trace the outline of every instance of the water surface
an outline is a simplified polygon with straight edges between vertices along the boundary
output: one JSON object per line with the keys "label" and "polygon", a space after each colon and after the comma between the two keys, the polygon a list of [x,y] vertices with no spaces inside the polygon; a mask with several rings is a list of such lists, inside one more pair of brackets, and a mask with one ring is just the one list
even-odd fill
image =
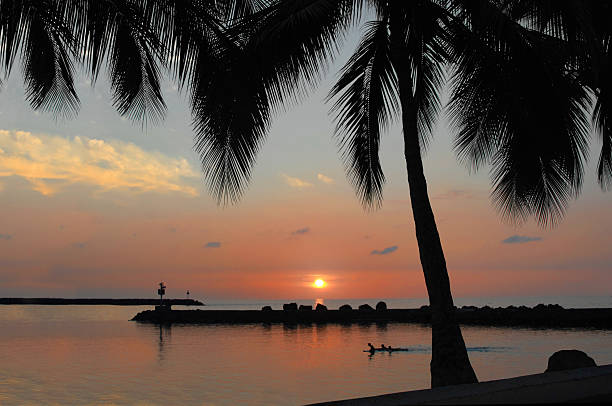
{"label": "water surface", "polygon": [[[426,326],[413,324],[325,325],[177,325],[164,327],[127,321],[138,311],[148,307],[88,306],[0,306],[0,404],[68,404],[233,405],[237,404],[288,405],[425,388],[429,387],[430,331]],[[612,332],[593,330],[552,330],[462,327],[472,362],[480,381],[541,372],[545,369],[548,356],[558,349],[576,348],[584,350],[600,364],[612,363]],[[362,351],[368,342],[411,348],[409,352],[367,354]]]}

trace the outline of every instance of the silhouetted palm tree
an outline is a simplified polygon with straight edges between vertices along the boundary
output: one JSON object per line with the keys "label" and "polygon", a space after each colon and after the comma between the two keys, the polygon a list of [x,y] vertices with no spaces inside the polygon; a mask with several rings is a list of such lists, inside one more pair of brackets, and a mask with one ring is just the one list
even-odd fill
{"label": "silhouetted palm tree", "polygon": [[421,154],[440,108],[439,96],[444,80],[444,64],[449,60],[448,49],[449,34],[447,28],[452,24],[451,17],[445,9],[430,1],[381,1],[376,4],[376,20],[369,22],[360,45],[343,69],[341,77],[329,96],[337,98],[333,108],[336,112],[341,147],[349,178],[366,206],[378,206],[382,198],[383,174],[378,155],[379,136],[394,115],[399,115],[403,129],[404,149],[412,209],[421,262],[426,282],[432,317],[432,349],[431,372],[432,386],[477,382],[476,376],[470,364],[465,344],[454,314],[454,307],[445,260],[428,194]]}
{"label": "silhouetted palm tree", "polygon": [[[365,207],[377,207],[381,204],[384,179],[378,156],[379,136],[395,115],[401,117],[409,186],[419,251],[432,311],[432,386],[476,382],[455,314],[445,260],[427,190],[421,155],[440,107],[439,93],[445,82],[445,67],[451,68],[449,114],[457,130],[456,147],[459,157],[475,170],[487,163],[492,166],[493,200],[504,218],[521,221],[533,215],[543,226],[560,220],[570,199],[579,193],[587,150],[588,108],[595,95],[595,123],[605,138],[598,172],[602,186],[609,184],[612,171],[610,80],[606,73],[610,66],[610,37],[607,25],[597,13],[607,6],[597,2],[570,0],[559,2],[476,0],[420,0],[408,1],[296,0],[275,1],[252,18],[239,22],[237,40],[223,70],[225,83],[210,83],[201,93],[206,106],[196,118],[200,153],[209,184],[220,203],[239,198],[274,111],[314,87],[350,27],[360,18],[362,3],[371,5],[376,18],[368,23],[362,41],[331,92],[341,150],[349,178]],[[579,14],[571,13],[577,7],[585,7]]]}

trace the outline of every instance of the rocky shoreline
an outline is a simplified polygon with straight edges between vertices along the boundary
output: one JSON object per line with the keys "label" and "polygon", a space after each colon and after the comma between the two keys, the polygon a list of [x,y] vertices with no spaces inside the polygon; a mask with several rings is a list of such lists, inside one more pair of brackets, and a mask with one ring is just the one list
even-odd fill
{"label": "rocky shoreline", "polygon": [[[267,306],[262,310],[173,310],[163,309],[142,311],[133,318],[134,321],[165,324],[169,323],[232,324],[255,323],[292,323],[296,324],[309,323],[429,323],[432,315],[427,305],[417,309],[386,309],[381,306],[375,309],[369,306],[361,306],[358,310],[343,306],[338,310],[329,310],[321,308],[314,310],[309,305],[298,308],[290,305],[283,310],[273,310]],[[565,309],[558,305],[539,305],[532,308],[511,306],[503,308],[465,306],[457,309],[456,315],[460,324],[469,325],[498,326],[520,326],[540,328],[569,328],[573,327],[584,328],[612,329],[612,308]]]}

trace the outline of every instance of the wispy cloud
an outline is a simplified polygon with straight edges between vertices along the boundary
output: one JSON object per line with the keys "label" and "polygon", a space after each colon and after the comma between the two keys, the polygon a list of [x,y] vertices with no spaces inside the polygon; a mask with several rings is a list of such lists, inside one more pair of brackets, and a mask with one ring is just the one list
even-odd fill
{"label": "wispy cloud", "polygon": [[283,173],[284,174],[281,174],[284,179],[286,184],[293,188],[300,189],[311,187],[313,186],[312,184],[306,181],[300,179],[296,177],[292,177]]}
{"label": "wispy cloud", "polygon": [[310,228],[309,227],[305,227],[294,231],[290,234],[295,235],[302,235],[307,233],[310,232]]}
{"label": "wispy cloud", "polygon": [[540,237],[534,237],[526,236],[514,235],[502,240],[502,243],[509,244],[521,243],[525,243],[542,240],[542,238]]}
{"label": "wispy cloud", "polygon": [[67,138],[43,134],[34,134],[29,132],[0,130],[0,177],[18,176],[27,180],[33,189],[44,195],[54,195],[64,186],[77,183],[95,186],[103,190],[121,189],[139,192],[179,192],[194,196],[198,194],[195,188],[186,184],[184,178],[198,177],[184,158],[172,158],[157,152],[148,152],[133,144],[115,140],[107,141],[82,137]]}
{"label": "wispy cloud", "polygon": [[398,246],[392,246],[385,248],[382,250],[375,250],[371,251],[371,255],[386,255],[395,252],[398,248]]}
{"label": "wispy cloud", "polygon": [[206,249],[207,248],[220,248],[221,246],[221,242],[209,242],[205,244]]}
{"label": "wispy cloud", "polygon": [[0,234],[0,240],[8,240],[12,239],[12,235],[8,234]]}
{"label": "wispy cloud", "polygon": [[334,179],[331,178],[324,175],[320,173],[317,174],[317,179],[322,182],[326,184],[331,184],[335,183]]}

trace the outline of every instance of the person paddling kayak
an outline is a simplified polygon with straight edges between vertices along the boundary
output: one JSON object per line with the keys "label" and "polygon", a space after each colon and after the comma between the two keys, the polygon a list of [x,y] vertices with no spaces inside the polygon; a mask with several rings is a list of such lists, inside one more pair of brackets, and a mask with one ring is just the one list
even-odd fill
{"label": "person paddling kayak", "polygon": [[369,348],[368,350],[364,350],[364,352],[368,352],[372,354],[376,352],[377,351],[384,351],[388,352],[399,351],[407,351],[407,349],[401,348],[394,348],[390,346],[386,346],[382,343],[380,348],[378,348],[374,347],[371,343],[367,343],[367,344]]}

